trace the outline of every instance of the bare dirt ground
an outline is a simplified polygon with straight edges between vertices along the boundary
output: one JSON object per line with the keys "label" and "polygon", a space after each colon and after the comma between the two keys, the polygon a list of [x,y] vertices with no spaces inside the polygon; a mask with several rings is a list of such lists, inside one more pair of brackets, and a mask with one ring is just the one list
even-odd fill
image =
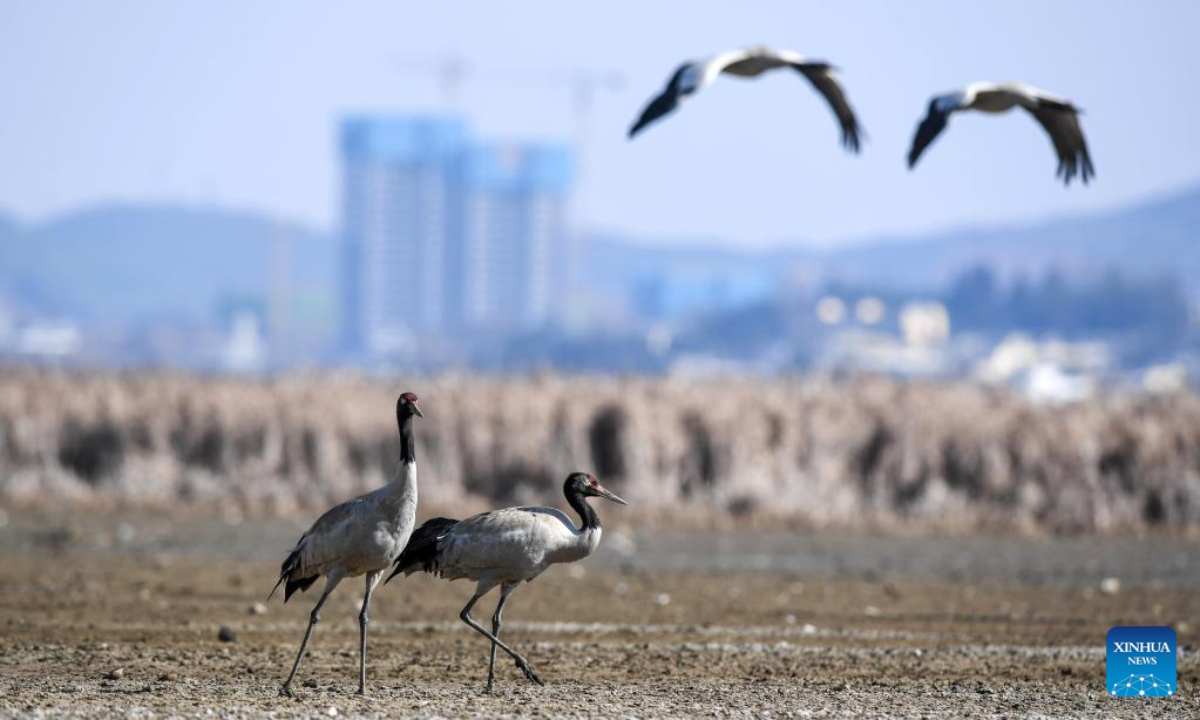
{"label": "bare dirt ground", "polygon": [[[356,697],[358,583],[344,582],[327,606],[300,676],[300,698],[281,698],[278,691],[301,637],[315,593],[253,611],[273,584],[279,561],[303,528],[299,523],[128,516],[32,516],[10,510],[0,541],[0,715],[497,717],[516,716],[713,717],[1200,717],[1200,567],[1195,546],[1172,541],[957,539],[909,539],[782,533],[608,532],[602,553],[576,566],[555,568],[514,595],[506,611],[505,637],[527,656],[548,686],[534,687],[508,662],[500,663],[497,695],[483,696],[488,644],[456,620],[472,586],[422,577],[394,581],[377,592],[372,614],[369,666],[370,699]],[[1180,646],[1179,693],[1171,699],[1113,699],[1104,693],[1104,635],[1116,624],[1170,624],[1178,630]],[[490,618],[493,598],[478,605],[477,617]],[[217,639],[222,626],[236,632],[233,643]]]}

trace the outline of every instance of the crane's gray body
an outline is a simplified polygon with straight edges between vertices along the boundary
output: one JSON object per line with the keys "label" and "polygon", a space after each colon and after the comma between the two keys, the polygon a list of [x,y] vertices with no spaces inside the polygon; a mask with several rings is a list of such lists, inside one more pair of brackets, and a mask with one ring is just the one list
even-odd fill
{"label": "crane's gray body", "polygon": [[336,506],[323,514],[301,538],[292,552],[296,559],[295,565],[289,574],[289,579],[300,580],[324,575],[341,579],[384,570],[396,560],[407,543],[415,525],[418,496],[417,468],[414,463],[403,463],[390,484]]}
{"label": "crane's gray body", "polygon": [[552,564],[577,561],[586,557],[600,544],[602,528],[580,528],[563,512],[555,508],[535,506],[504,509],[481,514],[464,520],[452,527],[438,542],[438,573],[445,579],[470,579],[489,589],[499,584],[533,580]]}

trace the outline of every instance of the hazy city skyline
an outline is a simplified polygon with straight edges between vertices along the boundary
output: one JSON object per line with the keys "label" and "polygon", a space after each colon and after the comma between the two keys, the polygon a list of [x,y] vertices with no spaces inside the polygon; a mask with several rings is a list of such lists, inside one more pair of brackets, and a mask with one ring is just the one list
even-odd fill
{"label": "hazy city skyline", "polygon": [[[1200,71],[1200,54],[1190,36],[1200,16],[1196,3],[1113,4],[1025,2],[1005,5],[860,3],[853,23],[842,5],[771,3],[738,8],[704,3],[568,7],[542,2],[512,7],[473,5],[470,23],[448,8],[362,3],[351,12],[314,3],[227,4],[225,13],[206,5],[57,2],[4,5],[0,12],[0,93],[8,110],[0,120],[0,209],[27,223],[110,201],[200,204],[265,213],[336,232],[340,199],[336,125],[350,113],[444,109],[437,63],[456,55],[465,63],[456,106],[484,138],[575,138],[570,74],[578,68],[620,75],[624,82],[593,96],[576,215],[578,226],[660,239],[703,237],[760,246],[799,239],[822,244],[880,234],[907,234],[962,225],[1021,222],[1121,207],[1200,180],[1200,148],[1186,142],[1200,99],[1182,91]],[[963,118],[911,175],[902,156],[928,96],[975,80],[1016,78],[1068,96],[1081,104],[1099,175],[1093,186],[1064,189],[1055,182],[1053,154],[1042,132],[1027,117]],[[724,79],[676,115],[629,144],[624,130],[680,61],[755,42],[785,46],[838,65],[869,137],[861,158],[844,155],[827,108],[801,79],[781,74],[750,83]]]}
{"label": "hazy city skyline", "polygon": [[343,125],[344,191],[341,288],[344,351],[384,355],[411,347],[412,334],[461,335],[485,329],[508,332],[540,328],[560,316],[574,237],[564,219],[572,182],[572,157],[567,146],[535,143],[488,144],[472,136],[468,124],[456,116],[383,115],[354,117]]}

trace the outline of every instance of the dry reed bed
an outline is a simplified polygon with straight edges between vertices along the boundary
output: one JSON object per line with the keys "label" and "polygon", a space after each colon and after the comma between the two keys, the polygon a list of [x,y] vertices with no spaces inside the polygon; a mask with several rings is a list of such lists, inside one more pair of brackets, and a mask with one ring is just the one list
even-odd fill
{"label": "dry reed bed", "polygon": [[1200,529],[1200,397],[1157,397],[1112,393],[1087,403],[1058,408],[1033,405],[1007,392],[966,384],[908,383],[879,378],[836,380],[821,378],[700,380],[547,376],[500,378],[448,376],[430,379],[376,380],[350,375],[296,375],[266,382],[158,373],[119,374],[0,369],[0,499],[15,504],[76,502],[103,505],[215,506],[248,513],[309,512],[384,483],[398,459],[393,400],[401,389],[417,391],[427,415],[417,429],[423,503],[434,506],[556,500],[559,480],[575,468],[592,470],[644,511],[665,517],[702,519],[771,518],[814,525],[874,529],[1102,533],[1158,530],[1193,535]]}

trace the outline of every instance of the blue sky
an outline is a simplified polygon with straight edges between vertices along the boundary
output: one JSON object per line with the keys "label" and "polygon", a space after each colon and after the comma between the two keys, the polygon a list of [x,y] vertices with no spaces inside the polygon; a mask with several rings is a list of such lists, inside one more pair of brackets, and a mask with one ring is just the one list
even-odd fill
{"label": "blue sky", "polygon": [[[581,226],[627,232],[659,240],[700,237],[751,245],[849,242],[873,235],[905,235],[967,224],[1014,223],[1123,206],[1200,181],[1200,144],[1191,137],[1199,114],[1198,2],[633,2],[579,3],[171,2],[5,2],[0,5],[0,208],[28,223],[105,201],[160,201],[260,211],[328,230],[337,227],[339,168],[334,139],[337,120],[352,111],[438,110],[442,102],[433,62],[455,53],[469,66],[457,102],[480,134],[498,139],[579,136],[565,76],[581,68],[621,75],[623,84],[598,94],[586,128],[584,173],[576,210]],[[909,174],[903,156],[929,95],[981,79],[1018,79],[1072,98],[1086,110],[1084,121],[1099,175],[1092,187],[1063,189],[1054,179],[1054,157],[1042,132],[1027,116],[962,117]],[[751,43],[773,44],[836,63],[870,138],[860,158],[843,154],[829,111],[802,80],[784,72],[749,83],[726,77],[632,144],[624,138],[627,125],[680,61]]]}

